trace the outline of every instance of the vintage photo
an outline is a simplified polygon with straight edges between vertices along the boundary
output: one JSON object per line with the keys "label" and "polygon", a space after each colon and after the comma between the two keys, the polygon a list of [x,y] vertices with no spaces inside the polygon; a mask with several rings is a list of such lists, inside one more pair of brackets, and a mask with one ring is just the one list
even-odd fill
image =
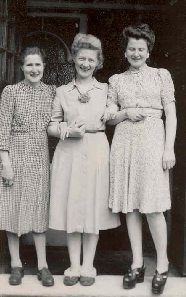
{"label": "vintage photo", "polygon": [[186,149],[185,131],[186,113],[186,0],[6,0],[0,0],[0,296],[67,297],[147,297],[157,295],[168,297],[182,297],[186,296]]}

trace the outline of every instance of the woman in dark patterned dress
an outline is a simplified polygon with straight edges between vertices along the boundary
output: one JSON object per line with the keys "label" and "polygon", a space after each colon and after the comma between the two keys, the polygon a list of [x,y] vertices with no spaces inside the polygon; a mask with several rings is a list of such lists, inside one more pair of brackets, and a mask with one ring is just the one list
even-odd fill
{"label": "woman in dark patterned dress", "polygon": [[37,47],[28,47],[20,54],[20,60],[21,68],[24,74],[24,80],[16,84],[6,86],[2,93],[0,105],[0,155],[1,159],[0,184],[0,230],[6,230],[8,239],[8,243],[11,259],[11,274],[8,281],[12,285],[20,285],[24,273],[19,253],[19,236],[32,231],[36,249],[38,262],[38,278],[44,286],[53,286],[54,280],[48,268],[46,260],[46,239],[45,232],[48,226],[49,186],[49,165],[48,142],[46,129],[50,120],[52,103],[55,93],[55,88],[44,84],[41,81],[44,69],[44,53]]}

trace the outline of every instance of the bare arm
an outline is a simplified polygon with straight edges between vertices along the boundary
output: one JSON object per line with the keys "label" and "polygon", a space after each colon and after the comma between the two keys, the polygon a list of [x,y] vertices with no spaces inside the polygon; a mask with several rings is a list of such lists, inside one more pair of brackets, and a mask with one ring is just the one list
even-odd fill
{"label": "bare arm", "polygon": [[121,110],[117,112],[115,118],[111,120],[107,121],[108,125],[116,125],[123,121],[127,119],[133,122],[135,122],[143,120],[145,116],[144,116],[142,111],[139,109],[135,108],[131,108],[127,109],[128,108]]}
{"label": "bare arm", "polygon": [[58,125],[49,125],[47,129],[48,135],[51,136],[55,137],[60,138],[60,131],[58,127]]}
{"label": "bare arm", "polygon": [[84,135],[85,131],[85,123],[81,120],[76,120],[78,121],[74,121],[69,127],[66,122],[63,122],[52,125],[49,125],[47,130],[49,135],[52,136],[59,138],[63,140],[65,139],[67,133],[68,136],[66,137],[81,137]]}
{"label": "bare arm", "polygon": [[124,109],[122,110],[117,112],[115,118],[107,121],[107,124],[110,125],[116,125],[123,121],[127,119],[127,113],[126,109]]}
{"label": "bare arm", "polygon": [[173,101],[166,106],[165,111],[166,120],[165,125],[166,136],[165,141],[165,146],[163,156],[163,167],[166,171],[166,169],[171,169],[175,164],[174,141],[175,143],[176,131],[177,124],[176,111],[175,104]]}

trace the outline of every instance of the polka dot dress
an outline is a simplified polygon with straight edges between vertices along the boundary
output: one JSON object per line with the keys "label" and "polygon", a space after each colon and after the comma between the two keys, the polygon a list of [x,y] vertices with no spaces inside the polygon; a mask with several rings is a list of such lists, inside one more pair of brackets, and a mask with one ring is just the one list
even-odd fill
{"label": "polka dot dress", "polygon": [[163,170],[162,163],[162,158],[164,150],[165,138],[164,124],[161,118],[163,109],[170,103],[174,101],[174,86],[170,74],[167,70],[152,68],[146,65],[139,71],[135,71],[129,70],[123,73],[110,78],[108,101],[109,106],[113,104],[118,106],[120,110],[133,108],[143,112],[145,116],[144,120],[137,122],[133,122],[129,120],[125,120],[116,126],[111,148],[110,165],[110,192],[109,205],[113,212],[120,212],[127,213],[137,209],[142,213],[146,213],[161,212],[171,208],[169,185],[169,174],[168,170]]}

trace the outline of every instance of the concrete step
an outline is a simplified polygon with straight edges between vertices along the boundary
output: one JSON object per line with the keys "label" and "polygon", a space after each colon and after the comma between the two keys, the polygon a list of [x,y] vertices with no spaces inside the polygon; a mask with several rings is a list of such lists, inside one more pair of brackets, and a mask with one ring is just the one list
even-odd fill
{"label": "concrete step", "polygon": [[[26,275],[23,279],[21,286],[10,286],[8,283],[9,274],[0,274],[0,297],[8,296],[27,297],[31,296],[38,297],[44,296],[45,297],[111,297],[148,297],[152,296],[151,289],[151,283],[152,277],[146,277],[144,283],[137,285],[135,289],[129,290],[124,290],[122,287],[122,276],[118,276],[106,275],[97,276],[96,281],[94,285],[90,287],[83,287],[78,283],[72,287],[68,287],[63,285],[63,276],[58,275],[54,276],[55,280],[55,285],[52,287],[43,287],[34,275]],[[163,297],[186,297],[186,278],[176,277],[169,277],[164,291]]]}

